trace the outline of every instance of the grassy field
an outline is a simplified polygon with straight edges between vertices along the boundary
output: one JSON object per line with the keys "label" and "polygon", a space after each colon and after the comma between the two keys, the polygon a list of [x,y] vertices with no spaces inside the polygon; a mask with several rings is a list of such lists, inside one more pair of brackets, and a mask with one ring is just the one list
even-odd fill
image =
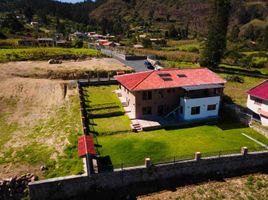
{"label": "grassy field", "polygon": [[[145,157],[150,157],[153,162],[173,161],[174,157],[178,159],[186,157],[189,158],[193,158],[195,152],[199,151],[208,154],[212,152],[213,156],[216,152],[222,151],[237,150],[236,152],[240,152],[241,147],[246,146],[251,149],[255,149],[261,146],[250,140],[240,133],[245,133],[261,141],[266,144],[268,144],[268,139],[249,128],[242,126],[228,117],[224,117],[217,125],[207,125],[169,130],[164,129],[160,130],[144,132],[137,134],[130,132],[129,127],[130,122],[126,115],[116,116],[117,117],[99,118],[93,119],[91,127],[95,129],[95,131],[99,133],[98,142],[103,147],[99,149],[100,155],[104,156],[109,155],[115,167],[119,167],[122,163],[126,166],[142,165]],[[98,87],[89,87],[85,89],[87,101],[89,102],[88,106],[96,104],[103,104],[115,102],[120,103],[113,91],[118,87],[114,86],[100,86]]]}
{"label": "grassy field", "polygon": [[[265,79],[249,77],[244,76],[243,79],[244,79],[244,83],[241,83],[228,81],[225,87],[224,91],[225,95],[231,98],[233,103],[237,104],[243,107],[246,107],[247,99],[247,91],[261,83],[261,82],[265,80]],[[223,77],[229,76],[226,74],[219,74]]]}
{"label": "grassy field", "polygon": [[[77,141],[78,135],[81,135],[81,126],[79,110],[80,110],[78,97],[73,97],[70,101],[65,103],[62,107],[54,109],[49,118],[39,120],[38,125],[33,126],[23,126],[16,123],[9,123],[8,121],[10,113],[12,113],[12,109],[17,106],[15,101],[6,101],[6,105],[9,109],[9,113],[1,114],[0,117],[0,169],[4,166],[13,166],[13,170],[7,174],[13,175],[11,174],[17,175],[20,173],[24,173],[29,170],[37,174],[41,179],[43,178],[56,177],[83,173],[83,165],[82,161],[77,154]],[[39,171],[40,165],[46,165],[49,169],[43,173]],[[18,134],[23,134],[17,140],[13,141],[14,136]],[[53,141],[57,141],[58,144],[54,144]],[[59,145],[65,145],[63,146],[57,146]]]}
{"label": "grassy field", "polygon": [[81,48],[83,49],[67,48],[21,48],[17,49],[0,49],[0,63],[12,61],[16,61],[35,60],[45,60],[58,57],[67,58],[73,58],[82,56],[93,57],[99,57],[102,55],[99,51],[91,49],[87,49]]}
{"label": "grassy field", "polygon": [[[101,109],[98,108],[98,113],[96,114],[103,114],[111,112],[111,109],[107,108],[108,107],[104,104],[114,104],[119,107],[117,107],[112,110],[112,112],[121,112],[122,114],[115,116],[95,118],[90,117],[90,123],[95,125],[90,125],[90,129],[95,131],[99,133],[101,135],[114,134],[122,132],[130,131],[130,122],[129,118],[125,115],[124,114],[124,110],[117,96],[113,91],[115,91],[119,87],[115,85],[111,85],[113,86],[105,86],[87,87],[84,92],[86,101],[87,103],[87,107],[89,108],[96,107],[93,105],[104,105],[105,106]],[[92,110],[89,114],[94,114]]]}
{"label": "grassy field", "polygon": [[168,47],[163,47],[162,50],[169,51],[182,51],[193,52],[198,53],[200,48],[200,42],[199,42],[196,40],[182,40],[178,41],[170,40],[167,43]]}
{"label": "grassy field", "polygon": [[136,49],[133,51],[137,54],[146,55],[153,55],[157,57],[157,59],[163,59],[171,61],[182,62],[196,62],[199,58],[199,54],[194,52],[180,51],[174,51],[160,50],[142,49]]}
{"label": "grassy field", "polygon": [[243,136],[241,133],[244,133],[263,142],[263,143],[268,144],[268,140],[264,137],[253,130],[245,127],[238,127],[237,123],[229,122],[225,121],[213,126],[204,125],[195,127],[170,130],[165,130],[165,129],[147,132],[144,132],[140,134],[126,133],[117,135],[98,137],[99,144],[103,146],[100,150],[100,154],[104,156],[109,155],[114,165],[118,167],[122,163],[126,166],[131,166],[144,163],[144,158],[149,157],[155,162],[172,161],[174,157],[178,159],[183,158],[193,158],[195,152],[200,151],[200,152],[215,155],[214,152],[222,151],[237,150],[237,153],[244,146],[254,149],[259,147],[259,145]]}

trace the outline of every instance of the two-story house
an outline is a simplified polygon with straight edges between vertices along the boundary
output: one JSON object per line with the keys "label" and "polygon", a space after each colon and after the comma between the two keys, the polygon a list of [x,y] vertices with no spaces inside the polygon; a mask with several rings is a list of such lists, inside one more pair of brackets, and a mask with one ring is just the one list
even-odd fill
{"label": "two-story house", "polygon": [[166,69],[154,71],[139,72],[137,73],[115,76],[115,78],[120,84],[120,96],[124,99],[125,103],[134,119],[141,119],[156,115],[166,117],[173,115],[179,116],[183,120],[188,120],[203,119],[211,117],[217,117],[219,112],[221,98],[226,81],[211,71],[205,68],[199,68],[197,69]]}
{"label": "two-story house", "polygon": [[248,91],[248,95],[247,106],[254,114],[256,118],[256,116],[260,118],[262,125],[267,126],[268,126],[268,79],[257,86]]}

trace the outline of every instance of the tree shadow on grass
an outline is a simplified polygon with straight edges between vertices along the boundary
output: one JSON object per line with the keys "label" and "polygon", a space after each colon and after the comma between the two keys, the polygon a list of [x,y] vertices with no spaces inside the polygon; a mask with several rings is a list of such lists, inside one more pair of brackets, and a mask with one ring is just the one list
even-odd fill
{"label": "tree shadow on grass", "polygon": [[237,129],[246,128],[249,127],[243,124],[239,121],[238,120],[235,116],[235,114],[228,112],[223,111],[222,113],[221,111],[221,117],[217,124],[218,127],[223,130],[228,130]]}

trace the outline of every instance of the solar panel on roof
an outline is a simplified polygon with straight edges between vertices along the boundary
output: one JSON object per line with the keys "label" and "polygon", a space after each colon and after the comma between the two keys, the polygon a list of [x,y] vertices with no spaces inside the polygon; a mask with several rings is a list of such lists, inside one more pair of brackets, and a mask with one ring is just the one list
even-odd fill
{"label": "solar panel on roof", "polygon": [[172,75],[168,73],[162,73],[164,74],[159,74],[160,77],[170,77]]}
{"label": "solar panel on roof", "polygon": [[180,78],[183,78],[188,77],[184,74],[178,74],[177,76]]}
{"label": "solar panel on roof", "polygon": [[173,81],[173,79],[171,78],[161,78],[165,81]]}

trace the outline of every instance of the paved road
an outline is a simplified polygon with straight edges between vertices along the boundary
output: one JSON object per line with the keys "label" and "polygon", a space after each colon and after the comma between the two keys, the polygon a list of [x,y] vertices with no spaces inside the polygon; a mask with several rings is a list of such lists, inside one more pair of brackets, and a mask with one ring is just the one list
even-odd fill
{"label": "paved road", "polygon": [[124,55],[116,53],[110,50],[104,49],[102,49],[102,52],[109,56],[110,56],[118,60],[124,64],[133,68],[136,72],[147,71],[149,70],[145,67],[144,62],[147,60],[139,60],[131,61],[123,59],[123,57]]}

